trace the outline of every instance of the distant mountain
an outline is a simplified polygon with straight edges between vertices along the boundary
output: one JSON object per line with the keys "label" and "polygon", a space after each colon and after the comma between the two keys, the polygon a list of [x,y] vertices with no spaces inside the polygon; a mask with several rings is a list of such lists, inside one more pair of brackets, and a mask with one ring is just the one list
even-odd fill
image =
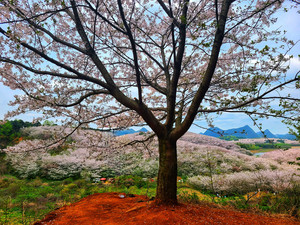
{"label": "distant mountain", "polygon": [[264,136],[262,132],[258,132],[256,133],[260,136],[258,137],[265,137],[266,136],[268,138],[277,138],[284,139],[295,140],[296,138],[297,137],[291,134],[274,134],[267,129],[267,130],[264,131],[265,136]]}
{"label": "distant mountain", "polygon": [[247,125],[239,128],[235,128],[227,130],[224,131],[225,135],[229,135],[234,136],[241,138],[258,138],[259,136],[254,132],[252,128],[251,128]]}
{"label": "distant mountain", "polygon": [[144,132],[145,133],[149,131],[145,128],[142,128],[136,132]]}
{"label": "distant mountain", "polygon": [[225,131],[217,127],[212,127],[214,128],[210,128],[204,132],[204,135],[215,137],[219,137],[223,136],[224,132]]}
{"label": "distant mountain", "polygon": [[296,138],[296,136],[291,134],[276,134],[276,137],[279,138],[284,139],[295,140]]}
{"label": "distant mountain", "polygon": [[116,136],[120,136],[128,134],[131,134],[137,132],[133,129],[128,129],[124,130],[121,130],[113,131],[113,134]]}
{"label": "distant mountain", "polygon": [[260,137],[275,138],[277,138],[277,135],[275,135],[270,131],[267,129],[263,132],[257,132],[257,135]]}
{"label": "distant mountain", "polygon": [[130,134],[144,132],[144,133],[149,131],[145,128],[140,128],[142,129],[135,131],[137,130],[131,129],[121,130],[115,131],[112,133],[116,136],[120,136]]}
{"label": "distant mountain", "polygon": [[266,136],[268,138],[277,138],[294,140],[297,138],[293,135],[289,134],[273,134],[270,130],[266,129],[264,132],[264,134],[261,132],[259,132],[255,133],[254,130],[247,125],[239,128],[235,128],[226,130],[223,130],[217,127],[210,128],[205,131],[204,134],[205,135],[214,137],[218,137],[233,136],[240,138],[262,138]]}
{"label": "distant mountain", "polygon": [[265,137],[264,136],[264,134],[260,131],[256,133],[258,134],[257,135],[261,138]]}
{"label": "distant mountain", "polygon": [[235,136],[241,138],[259,138],[259,136],[253,131],[254,130],[247,125],[239,128],[235,128],[226,130],[223,130],[217,127],[211,128],[208,129],[204,134],[204,135],[216,137],[227,136]]}

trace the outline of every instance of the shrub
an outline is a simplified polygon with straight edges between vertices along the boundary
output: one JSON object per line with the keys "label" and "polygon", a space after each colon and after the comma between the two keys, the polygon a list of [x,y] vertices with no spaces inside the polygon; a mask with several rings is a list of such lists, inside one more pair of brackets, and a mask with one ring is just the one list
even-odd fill
{"label": "shrub", "polygon": [[19,191],[21,190],[21,186],[22,184],[18,182],[16,183],[10,183],[10,185],[5,189],[3,194],[6,194],[4,195],[9,196],[13,198],[17,196]]}
{"label": "shrub", "polygon": [[8,187],[10,183],[9,179],[5,178],[0,178],[0,189],[3,188],[7,188]]}
{"label": "shrub", "polygon": [[239,138],[235,136],[231,136],[227,135],[229,136],[222,136],[218,138],[222,140],[233,141],[237,141],[241,138]]}
{"label": "shrub", "polygon": [[129,175],[123,175],[116,178],[115,179],[115,183],[116,185],[121,187],[125,187],[129,188],[131,186],[137,186],[139,188],[143,187],[147,187],[147,182],[143,179],[141,177]]}
{"label": "shrub", "polygon": [[178,195],[180,196],[178,196],[181,201],[191,203],[199,203],[199,201],[200,201],[198,196],[195,192],[191,192],[191,193],[187,191],[183,191]]}
{"label": "shrub", "polygon": [[37,187],[38,187],[42,186],[43,182],[39,177],[36,177],[35,179],[31,181],[30,186]]}
{"label": "shrub", "polygon": [[277,148],[278,149],[282,149],[286,150],[290,148],[291,148],[292,145],[291,144],[281,143],[256,143],[256,147],[257,146],[260,148],[269,149],[273,149]]}
{"label": "shrub", "polygon": [[65,185],[73,183],[73,178],[71,177],[65,179],[61,182]]}
{"label": "shrub", "polygon": [[1,148],[0,150],[0,176],[5,174],[9,173],[11,168],[10,167],[7,161],[5,160],[6,154]]}
{"label": "shrub", "polygon": [[238,145],[242,148],[249,150],[256,150],[260,149],[260,147],[254,144],[249,144],[241,143],[237,143],[237,145]]}
{"label": "shrub", "polygon": [[74,181],[74,185],[75,183],[79,189],[80,188],[85,187],[87,182],[83,179],[78,179]]}
{"label": "shrub", "polygon": [[299,183],[295,183],[294,185],[284,191],[280,193],[275,194],[271,193],[264,193],[261,197],[257,199],[257,203],[256,203],[259,209],[266,211],[270,211],[276,213],[282,213],[292,215],[290,216],[300,217],[300,187]]}
{"label": "shrub", "polygon": [[295,183],[292,188],[289,189],[282,193],[282,195],[278,198],[276,203],[287,212],[293,216],[300,218],[300,186],[299,182],[297,183]]}

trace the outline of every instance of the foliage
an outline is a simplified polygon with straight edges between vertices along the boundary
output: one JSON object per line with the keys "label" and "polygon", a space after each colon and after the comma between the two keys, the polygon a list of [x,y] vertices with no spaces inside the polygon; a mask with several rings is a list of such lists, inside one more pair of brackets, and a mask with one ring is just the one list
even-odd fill
{"label": "foliage", "polygon": [[58,125],[53,122],[53,121],[45,120],[42,125],[45,126],[55,126]]}
{"label": "foliage", "polygon": [[239,146],[248,150],[252,150],[265,149],[282,149],[286,150],[292,147],[292,145],[291,144],[281,143],[259,143],[251,144],[241,143],[237,143]]}
{"label": "foliage", "polygon": [[286,150],[292,147],[292,145],[291,144],[281,143],[257,143],[256,146],[259,146],[257,147],[268,149],[273,148],[282,149]]}
{"label": "foliage", "polygon": [[25,122],[21,120],[16,120],[12,121],[6,121],[5,123],[1,124],[0,125],[0,150],[1,148],[3,149],[7,147],[8,146],[16,144],[19,142],[22,136],[20,132],[20,131],[22,128],[27,127],[40,126],[40,123],[35,123]]}
{"label": "foliage", "polygon": [[5,160],[6,153],[2,150],[0,148],[0,176],[4,174],[6,174],[12,171],[10,171],[10,166],[8,162],[6,161],[8,160]]}
{"label": "foliage", "polygon": [[[128,175],[124,175],[117,177],[115,180],[115,185],[119,186],[120,187],[124,187],[128,188],[132,186],[136,186],[138,188],[145,188],[149,187],[149,185],[153,188],[155,187],[155,183],[154,180],[150,179],[144,179],[138,176]],[[150,181],[151,180],[153,181]]]}
{"label": "foliage", "polygon": [[237,143],[238,146],[239,144],[239,146],[248,150],[256,150],[260,149],[260,147],[254,144],[249,144],[241,143]]}
{"label": "foliage", "polygon": [[222,136],[218,138],[220,139],[230,141],[238,141],[239,139],[239,138],[235,136],[231,136],[225,135],[227,136]]}
{"label": "foliage", "polygon": [[184,202],[191,203],[199,203],[199,198],[197,194],[196,193],[196,192],[181,191],[179,197],[180,200]]}
{"label": "foliage", "polygon": [[257,210],[274,213],[287,214],[299,218],[300,214],[299,204],[300,202],[300,191],[299,184],[294,184],[291,188],[279,193],[261,192],[253,192],[248,194],[250,195],[239,196],[232,198],[225,198],[217,199],[217,202],[226,205],[232,205],[239,209],[248,209],[253,208]]}
{"label": "foliage", "polygon": [[293,186],[293,188],[287,190],[286,192],[282,192],[280,196],[277,198],[275,199],[277,200],[270,205],[276,208],[272,211],[278,212],[282,212],[287,213],[298,218],[300,218],[300,185],[299,183],[295,183]]}

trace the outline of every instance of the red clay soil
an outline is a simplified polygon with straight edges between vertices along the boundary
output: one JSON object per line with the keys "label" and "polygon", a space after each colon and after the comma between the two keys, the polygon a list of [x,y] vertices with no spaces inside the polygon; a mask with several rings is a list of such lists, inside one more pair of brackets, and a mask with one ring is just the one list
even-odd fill
{"label": "red clay soil", "polygon": [[243,225],[247,224],[251,225],[255,225],[259,224],[264,225],[300,225],[300,222],[290,218],[269,217],[255,214],[238,212],[233,210],[223,209],[213,207],[198,205],[181,204],[176,206],[155,206],[149,203],[146,197],[142,196],[135,196],[131,197],[127,196],[122,198],[120,193],[104,193],[100,194],[94,194],[82,199],[78,202],[61,208],[48,214],[44,219],[34,224],[35,225],[110,225],[142,225],[140,224],[157,225],[186,224],[186,225],[205,224],[212,224]]}

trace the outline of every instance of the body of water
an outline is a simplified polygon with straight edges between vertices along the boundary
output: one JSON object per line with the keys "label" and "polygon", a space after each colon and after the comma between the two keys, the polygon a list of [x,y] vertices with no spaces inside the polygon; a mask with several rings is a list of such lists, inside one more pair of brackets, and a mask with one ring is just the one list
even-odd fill
{"label": "body of water", "polygon": [[255,153],[254,156],[261,156],[267,152],[257,152],[259,153]]}

